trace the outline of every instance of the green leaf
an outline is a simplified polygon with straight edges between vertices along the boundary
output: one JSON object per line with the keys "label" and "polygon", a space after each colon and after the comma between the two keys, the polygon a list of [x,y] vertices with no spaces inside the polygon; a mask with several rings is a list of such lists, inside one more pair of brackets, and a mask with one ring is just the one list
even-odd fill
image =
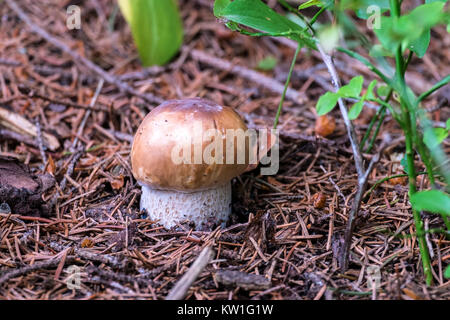
{"label": "green leaf", "polygon": [[355,2],[358,4],[356,8],[353,8],[354,10],[356,9],[356,14],[359,18],[363,19],[367,19],[372,15],[375,13],[369,9],[376,8],[372,6],[377,6],[380,10],[380,14],[381,14],[385,12],[390,8],[389,1],[390,0],[367,0],[355,1],[351,0],[348,2]]}
{"label": "green leaf", "polygon": [[235,0],[225,7],[220,9],[220,17],[241,25],[264,32],[258,35],[279,36],[284,36],[296,41],[311,48],[315,49],[315,41],[309,34],[306,29],[301,27],[283,16],[277,13],[260,0]]}
{"label": "green leaf", "polygon": [[138,50],[143,66],[162,65],[171,60],[178,51],[183,41],[183,27],[176,0],[168,0],[164,1],[156,0],[119,0],[118,2],[122,13],[130,26],[134,41]]}
{"label": "green leaf", "polygon": [[300,26],[300,27],[304,29],[308,28],[308,27],[304,20],[303,20],[297,15],[287,11],[286,18]]}
{"label": "green leaf", "polygon": [[423,140],[425,144],[429,149],[433,149],[439,145],[440,144],[447,138],[449,134],[449,130],[445,128],[427,128],[424,133],[423,138]]}
{"label": "green leaf", "polygon": [[319,98],[319,99],[316,106],[317,114],[320,116],[326,114],[332,110],[335,106],[340,96],[336,93],[331,92],[327,92]]}
{"label": "green leaf", "polygon": [[376,44],[370,49],[369,54],[370,56],[375,58],[386,57],[392,57],[393,55],[393,53],[392,53],[379,44]]}
{"label": "green leaf", "polygon": [[365,93],[359,102],[355,103],[349,111],[348,116],[349,114],[349,119],[352,120],[356,119],[360,114],[363,109],[364,103],[367,100],[376,100],[376,98],[373,93],[373,89],[374,89],[377,83],[377,80],[373,80],[369,85]]}
{"label": "green leaf", "polygon": [[341,97],[352,98],[358,98],[360,95],[362,89],[363,83],[364,80],[362,76],[357,76],[353,78],[352,78],[348,84],[343,86],[339,89],[338,93]]}
{"label": "green leaf", "polygon": [[368,100],[372,100],[376,99],[375,95],[374,95],[373,91],[377,83],[377,80],[373,80],[369,85],[366,92],[365,97]]}
{"label": "green leaf", "polygon": [[270,70],[274,69],[277,63],[277,59],[276,58],[272,56],[269,56],[259,61],[257,68],[261,70]]}
{"label": "green leaf", "polygon": [[382,86],[378,87],[377,91],[377,95],[381,97],[386,97],[388,95],[389,91],[390,90],[388,86],[384,85],[380,85]]}
{"label": "green leaf", "polygon": [[431,34],[430,30],[426,30],[420,37],[415,40],[411,41],[408,47],[412,51],[420,58],[422,58],[425,54],[429,46],[431,35]]}
{"label": "green leaf", "polygon": [[309,0],[302,4],[298,7],[298,10],[300,10],[308,8],[312,6],[316,6],[321,7],[323,6],[320,0]]}
{"label": "green leaf", "polygon": [[429,30],[435,25],[444,21],[444,17],[443,9],[445,3],[438,1],[419,6],[399,18],[391,16],[381,16],[381,28],[373,30],[382,45],[393,54],[400,44],[404,48],[410,47],[417,55],[424,56],[429,43]]}
{"label": "green leaf", "polygon": [[444,275],[444,276],[446,279],[450,279],[450,265],[448,265],[445,270]]}
{"label": "green leaf", "polygon": [[429,190],[415,193],[411,195],[410,200],[412,205],[416,210],[421,211],[428,211],[434,213],[438,213],[444,215],[450,216],[450,196],[442,191],[436,190]]}
{"label": "green leaf", "polygon": [[434,132],[436,136],[439,143],[439,144],[443,142],[449,135],[449,130],[446,128],[434,128]]}
{"label": "green leaf", "polygon": [[423,26],[429,28],[442,21],[444,17],[443,9],[446,1],[427,1],[426,4],[418,6],[406,15],[406,19],[415,20],[418,25]]}
{"label": "green leaf", "polygon": [[364,104],[364,100],[360,100],[360,101],[354,104],[349,111],[348,114],[350,120],[353,120],[357,118],[361,112],[363,108]]}
{"label": "green leaf", "polygon": [[227,7],[231,2],[231,0],[215,0],[213,10],[213,12],[216,17],[220,17],[222,14],[222,12],[226,6]]}
{"label": "green leaf", "polygon": [[402,34],[398,35],[396,34],[394,26],[394,18],[390,17],[382,16],[380,19],[381,28],[373,30],[382,45],[385,49],[394,54],[398,45],[404,40],[404,36]]}

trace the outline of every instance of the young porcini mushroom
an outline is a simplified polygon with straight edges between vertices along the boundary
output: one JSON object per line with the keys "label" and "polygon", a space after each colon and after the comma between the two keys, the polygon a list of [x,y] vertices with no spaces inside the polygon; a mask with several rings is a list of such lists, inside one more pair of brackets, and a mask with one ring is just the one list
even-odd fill
{"label": "young porcini mushroom", "polygon": [[222,106],[204,99],[194,98],[190,99],[167,101],[154,109],[145,117],[138,129],[132,145],[131,160],[133,174],[142,187],[140,208],[147,211],[149,218],[157,221],[166,228],[171,228],[184,221],[188,221],[194,224],[196,230],[207,230],[218,224],[222,224],[226,222],[231,211],[231,180],[245,171],[249,166],[249,139],[246,135],[247,127],[241,117],[231,108]]}

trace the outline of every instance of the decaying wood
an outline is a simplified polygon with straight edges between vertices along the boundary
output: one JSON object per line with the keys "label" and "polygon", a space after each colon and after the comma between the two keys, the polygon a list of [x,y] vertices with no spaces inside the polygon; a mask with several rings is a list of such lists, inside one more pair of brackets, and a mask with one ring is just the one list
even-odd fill
{"label": "decaying wood", "polygon": [[[22,116],[8,110],[4,108],[0,107],[0,127],[4,126],[3,127],[19,134],[25,135],[34,138],[32,139],[37,139],[38,135],[38,130],[36,126],[32,123]],[[53,151],[57,150],[60,146],[58,139],[54,136],[50,134],[43,132],[43,137],[44,141],[43,141],[48,148]]]}
{"label": "decaying wood", "polygon": [[245,290],[268,290],[271,286],[271,281],[262,275],[249,274],[244,272],[229,270],[218,270],[215,275],[218,282],[226,286],[239,287]]}
{"label": "decaying wood", "polygon": [[42,200],[42,194],[54,185],[54,179],[50,174],[36,175],[30,174],[29,170],[25,165],[21,164],[18,160],[13,158],[0,156],[0,203],[7,203],[13,214],[34,215],[32,216],[49,215],[51,209],[47,203]]}
{"label": "decaying wood", "polygon": [[[16,269],[12,271],[1,275],[0,278],[0,286],[11,279],[12,279],[19,276],[24,275],[33,271],[40,270],[44,270],[48,268],[52,268],[56,267],[60,263],[61,257],[58,259],[52,259],[47,261],[41,262],[36,263],[30,266],[24,266]],[[67,256],[66,258],[66,262],[70,263],[72,261],[76,258],[72,256]]]}

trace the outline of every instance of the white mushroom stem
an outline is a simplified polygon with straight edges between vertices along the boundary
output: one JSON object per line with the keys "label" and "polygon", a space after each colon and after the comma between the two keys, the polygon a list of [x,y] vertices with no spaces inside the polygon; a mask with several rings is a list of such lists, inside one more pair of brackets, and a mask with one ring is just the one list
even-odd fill
{"label": "white mushroom stem", "polygon": [[195,223],[195,230],[210,230],[215,225],[225,224],[231,212],[231,181],[214,189],[192,192],[191,193],[169,190],[157,190],[143,184],[140,205],[141,210],[146,210],[151,220],[158,220],[158,223],[167,228],[171,228],[177,225],[177,223],[190,222]]}

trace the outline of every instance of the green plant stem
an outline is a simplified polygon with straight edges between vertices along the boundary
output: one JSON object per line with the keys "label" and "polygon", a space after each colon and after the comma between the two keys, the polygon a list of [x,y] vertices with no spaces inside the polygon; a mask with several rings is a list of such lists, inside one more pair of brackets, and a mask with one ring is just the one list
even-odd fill
{"label": "green plant stem", "polygon": [[450,230],[446,230],[439,228],[433,228],[428,230],[427,229],[426,233],[433,234],[443,234],[447,236],[449,236],[450,234]]}
{"label": "green plant stem", "polygon": [[285,84],[284,88],[280,101],[275,118],[273,128],[276,129],[278,124],[279,119],[284,101],[287,89],[289,85],[290,81],[293,71],[297,58],[301,48],[301,44],[299,43],[294,54],[289,71]]}
{"label": "green plant stem", "polygon": [[[408,108],[402,104],[403,109],[405,117],[405,134],[406,154],[408,166],[409,194],[410,198],[416,191],[416,173],[414,165],[414,156],[413,141],[411,129],[411,119]],[[425,276],[427,285],[431,285],[432,278],[431,265],[430,258],[424,232],[423,222],[421,219],[420,213],[412,207],[412,212],[414,220],[421,257]]]}
{"label": "green plant stem", "polygon": [[334,292],[338,294],[348,295],[359,296],[368,296],[372,295],[372,291],[365,292],[363,291],[353,291],[336,288],[330,287],[328,287],[329,290]]}
{"label": "green plant stem", "polygon": [[287,1],[283,0],[278,0],[279,3],[290,12],[298,16],[307,26],[312,32],[314,34],[315,34],[315,30],[313,29],[312,24],[305,19],[305,17],[298,12],[298,10],[291,6]]}
{"label": "green plant stem", "polygon": [[[422,138],[419,142],[425,150],[429,150],[429,153],[433,163],[434,163],[440,172],[442,177],[443,177],[447,186],[446,187],[447,192],[450,192],[450,163],[449,163],[445,153],[441,146],[439,145],[432,148],[425,148],[423,145],[423,141]],[[420,109],[419,103],[415,103],[415,109],[419,110],[418,115],[420,122],[423,131],[432,130],[433,125],[429,118],[425,114],[424,110]],[[428,155],[428,153],[425,154]]]}
{"label": "green plant stem", "polygon": [[311,26],[316,22],[318,18],[326,9],[325,5],[324,7],[321,8],[313,17],[310,21],[311,22],[309,22]]}
{"label": "green plant stem", "polygon": [[[439,228],[432,228],[425,231],[423,232],[426,234],[440,234],[445,235],[448,237],[450,235],[450,231]],[[417,237],[417,235],[416,233],[401,235],[403,234],[389,233],[388,234],[388,235],[392,235],[396,238],[401,239],[410,239],[413,237]]]}
{"label": "green plant stem", "polygon": [[432,162],[426,151],[426,150],[422,137],[417,137],[416,146],[417,144],[417,149],[422,160],[426,168],[428,175],[429,180],[432,187],[435,188],[435,182],[433,170]]}
{"label": "green plant stem", "polygon": [[360,150],[363,151],[363,149],[369,137],[373,127],[376,121],[384,108],[384,106],[381,106],[379,110],[377,112],[372,118],[360,143]]}
{"label": "green plant stem", "polygon": [[[411,126],[412,136],[416,146],[419,154],[423,161],[426,168],[431,185],[434,186],[435,184],[434,176],[433,172],[432,163],[427,153],[421,136],[417,132],[416,116],[415,116],[418,105],[415,105],[414,110],[410,110]],[[411,59],[412,55],[412,51],[410,51],[408,57],[406,61],[404,61],[400,46],[397,48],[396,57],[397,77],[400,84],[401,96],[408,99],[406,89],[405,75],[406,69]],[[407,109],[411,109],[409,106]]]}
{"label": "green plant stem", "polygon": [[[368,190],[364,196],[364,198],[367,198],[373,191],[375,189],[381,184],[391,179],[401,177],[408,177],[408,174],[395,174],[397,175],[393,175],[385,177],[376,181],[374,185]],[[427,174],[427,172],[420,172],[416,174],[419,175]]]}
{"label": "green plant stem", "polygon": [[[432,161],[428,155],[422,136],[418,133],[417,128],[416,113],[419,107],[419,103],[412,104],[409,100],[406,89],[405,74],[407,66],[411,58],[411,51],[406,62],[403,59],[400,45],[396,53],[397,78],[400,84],[400,94],[403,100],[406,100],[407,105],[404,109],[408,112],[403,114],[405,114],[406,118],[411,119],[407,125],[410,129],[410,134],[420,156],[426,168],[428,178],[432,187],[435,188],[435,181]],[[446,216],[442,216],[447,229],[450,225],[450,223]],[[428,249],[424,255],[429,256]]]}
{"label": "green plant stem", "polygon": [[442,218],[447,229],[447,235],[446,233],[447,239],[450,239],[450,218],[449,220],[448,216],[442,215]]}
{"label": "green plant stem", "polygon": [[[417,133],[415,111],[410,103],[406,87],[405,76],[405,62],[402,54],[401,45],[397,47],[395,58],[396,64],[396,80],[394,83],[396,91],[400,94],[400,102],[404,120],[403,127],[405,134],[406,155],[408,166],[409,198],[416,192],[416,178],[417,176],[414,164],[414,144],[417,140]],[[431,265],[430,258],[424,232],[423,222],[419,212],[412,207],[412,212],[416,230],[420,253],[425,276],[426,284],[431,286],[432,278]],[[401,2],[398,0],[390,0],[391,15],[398,18],[401,14],[400,7]]]}
{"label": "green plant stem", "polygon": [[[377,136],[380,129],[386,113],[386,106],[382,105],[374,117],[372,117],[371,121],[362,140],[360,146],[360,148],[362,151],[368,138],[377,119],[379,119],[375,132],[370,142],[369,146],[365,152],[369,153],[371,150],[373,146],[373,144]],[[393,88],[390,88],[388,93],[385,99],[384,98],[384,102],[388,103],[391,97],[393,92]]]}
{"label": "green plant stem", "polygon": [[[417,236],[419,244],[419,248],[422,260],[423,267],[427,285],[431,285],[432,277],[431,266],[429,254],[424,233],[423,223],[421,219],[420,213],[412,207],[412,211],[416,229]],[[410,118],[408,112],[405,107],[406,124],[407,128],[406,137],[406,154],[408,166],[409,194],[410,198],[416,191],[416,174],[414,164],[413,139],[412,139]]]}
{"label": "green plant stem", "polygon": [[413,55],[413,51],[410,50],[407,58],[404,64],[404,68],[403,72],[406,72],[406,70],[411,60]]}
{"label": "green plant stem", "polygon": [[369,143],[369,145],[368,147],[365,151],[366,153],[370,153],[371,152],[374,145],[376,139],[383,123],[386,115],[386,107],[382,106],[381,109],[381,111],[377,125],[377,126],[373,135]]}
{"label": "green plant stem", "polygon": [[419,96],[417,100],[417,103],[421,102],[424,99],[430,95],[437,90],[446,85],[450,82],[450,74],[443,79],[437,83],[431,88]]}
{"label": "green plant stem", "polygon": [[[373,117],[371,122],[361,143],[361,151],[363,148],[375,122],[378,118],[378,124],[367,149],[365,151],[366,153],[370,153],[373,147],[375,141],[377,137],[382,124],[386,115],[386,105],[382,105],[377,114]],[[414,52],[410,51],[408,57],[404,64],[402,71],[403,75],[404,74],[411,60],[413,53]],[[391,97],[393,92],[393,88],[391,87],[384,101],[386,103],[388,103]]]}
{"label": "green plant stem", "polygon": [[375,73],[377,75],[387,84],[393,88],[393,84],[390,78],[386,76],[386,75],[367,59],[361,55],[353,51],[341,47],[337,47],[336,49],[361,62],[368,67],[368,69]]}
{"label": "green plant stem", "polygon": [[390,0],[390,4],[391,14],[396,17],[399,17],[400,15],[400,6],[401,2],[398,0]]}

